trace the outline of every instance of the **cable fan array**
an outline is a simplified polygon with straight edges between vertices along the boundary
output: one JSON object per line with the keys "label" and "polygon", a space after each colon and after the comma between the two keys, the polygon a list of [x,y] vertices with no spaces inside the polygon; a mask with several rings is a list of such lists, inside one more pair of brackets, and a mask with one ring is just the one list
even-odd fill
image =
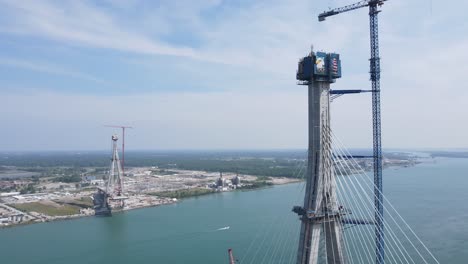
{"label": "cable fan array", "polygon": [[[423,263],[430,264],[439,262],[397,210],[393,204],[383,194],[384,208],[383,216],[374,210],[374,186],[373,179],[330,130],[327,131],[330,134],[333,160],[333,172],[335,176],[330,184],[335,185],[337,207],[344,212],[343,221],[343,244],[346,257],[346,263],[375,263],[376,256],[375,245],[376,241],[374,222],[375,218],[383,219],[385,234],[385,263],[409,263],[416,264]],[[259,229],[245,252],[241,253],[242,257],[238,263],[257,264],[277,264],[296,263],[298,238],[299,234],[299,220],[291,221],[291,215],[282,211]],[[296,161],[294,176],[300,179],[304,179],[307,165],[305,160]],[[303,202],[305,183],[297,184],[294,202]],[[327,263],[326,250],[321,250],[319,263]],[[324,231],[320,242],[324,244],[326,239]],[[323,227],[327,227],[325,219]]]}
{"label": "cable fan array", "polygon": [[432,253],[398,212],[390,201],[383,194],[384,208],[384,216],[380,215],[374,208],[374,185],[373,180],[353,157],[350,152],[346,149],[338,138],[329,130],[332,140],[334,163],[334,168],[337,194],[340,205],[351,213],[345,217],[344,222],[348,222],[344,227],[344,242],[348,263],[375,263],[375,236],[374,227],[372,223],[376,217],[380,219],[384,222],[385,244],[385,263],[439,263]]}

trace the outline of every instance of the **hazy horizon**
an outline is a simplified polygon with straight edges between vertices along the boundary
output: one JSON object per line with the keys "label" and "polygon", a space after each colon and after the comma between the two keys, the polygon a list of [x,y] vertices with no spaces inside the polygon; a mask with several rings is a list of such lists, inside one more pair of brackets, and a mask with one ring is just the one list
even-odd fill
{"label": "hazy horizon", "polygon": [[[228,149],[167,149],[129,149],[128,150],[126,146],[125,153],[131,153],[150,152],[159,153],[182,152],[188,153],[207,152],[254,152],[297,152],[302,151],[306,152],[307,148],[291,148],[277,149],[273,148],[269,149],[234,149],[236,148]],[[13,153],[11,154],[24,153],[74,153],[79,154],[76,152],[91,153],[104,153],[111,152],[111,148],[107,149],[69,149],[71,150],[60,149],[52,150],[54,149],[36,150],[0,150],[0,154],[6,154]],[[400,151],[404,152],[406,151],[410,152],[413,151],[429,152],[431,151],[464,152],[468,151],[468,148],[383,148],[383,152],[396,152]],[[361,148],[358,147],[354,148],[348,148],[349,151],[372,151],[372,148]],[[121,147],[119,144],[119,151],[121,151]]]}

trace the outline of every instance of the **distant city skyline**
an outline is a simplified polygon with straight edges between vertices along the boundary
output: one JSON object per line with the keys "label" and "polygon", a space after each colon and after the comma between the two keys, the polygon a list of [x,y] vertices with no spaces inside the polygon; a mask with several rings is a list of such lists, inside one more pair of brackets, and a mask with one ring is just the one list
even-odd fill
{"label": "distant city skyline", "polygon": [[[363,9],[318,23],[317,16],[321,11],[355,2],[346,0],[327,0],[319,4],[304,0],[292,1],[230,1],[214,0],[186,1],[149,1],[127,0],[85,1],[26,1],[0,0],[2,7],[0,11],[0,123],[0,151],[79,150],[110,150],[110,136],[121,131],[103,126],[107,124],[131,125],[134,129],[127,130],[127,150],[305,149],[307,145],[307,92],[305,87],[296,85],[295,75],[298,59],[308,53],[312,43],[316,49],[340,53],[344,75],[331,88],[338,89],[369,89],[369,35],[367,11]],[[468,106],[468,65],[468,24],[463,21],[468,3],[460,1],[455,8],[440,1],[406,1],[390,0],[379,17],[382,67],[382,136],[384,149],[468,148]],[[372,148],[371,98],[369,94],[343,96],[332,102],[332,127],[335,133],[348,148]]]}

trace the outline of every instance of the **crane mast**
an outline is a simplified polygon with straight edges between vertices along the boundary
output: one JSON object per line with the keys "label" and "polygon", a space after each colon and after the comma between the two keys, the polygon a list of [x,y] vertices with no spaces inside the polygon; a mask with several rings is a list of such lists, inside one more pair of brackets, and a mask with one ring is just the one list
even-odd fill
{"label": "crane mast", "polygon": [[350,11],[364,7],[369,6],[370,28],[370,46],[371,50],[370,67],[370,79],[372,83],[372,106],[373,128],[373,151],[374,173],[374,194],[375,220],[376,264],[384,264],[384,234],[383,211],[382,161],[381,128],[380,90],[380,60],[379,51],[378,28],[378,7],[382,6],[386,0],[367,0],[358,2],[354,4],[339,8],[334,9],[321,13],[318,17],[319,21],[324,21],[327,17]]}
{"label": "crane mast", "polygon": [[369,5],[370,25],[370,38],[371,48],[370,71],[372,86],[372,101],[373,123],[373,150],[374,172],[374,202],[375,210],[376,258],[376,264],[384,264],[384,234],[383,211],[383,195],[382,172],[382,155],[381,132],[380,85],[380,61],[379,52],[378,29],[378,9],[377,4]]}

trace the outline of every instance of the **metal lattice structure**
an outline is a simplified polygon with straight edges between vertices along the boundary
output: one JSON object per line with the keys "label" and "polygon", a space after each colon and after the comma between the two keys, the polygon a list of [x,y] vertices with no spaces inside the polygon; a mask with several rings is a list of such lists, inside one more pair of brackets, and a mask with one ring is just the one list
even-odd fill
{"label": "metal lattice structure", "polygon": [[382,176],[382,154],[381,131],[381,120],[380,97],[380,61],[379,52],[378,29],[378,14],[377,3],[373,3],[370,7],[370,35],[371,49],[370,70],[372,85],[372,101],[373,123],[373,143],[374,177],[374,181],[376,190],[374,190],[375,197],[376,223],[375,227],[376,237],[376,264],[384,264],[384,227],[382,219],[383,211],[383,199],[382,195],[383,191]]}
{"label": "metal lattice structure", "polygon": [[125,205],[125,199],[128,199],[123,194],[123,171],[121,166],[121,162],[119,158],[117,143],[118,139],[117,135],[112,135],[112,150],[111,163],[109,172],[107,180],[105,184],[105,190],[100,188],[97,189],[96,193],[93,194],[93,200],[95,215],[106,216],[112,216],[112,209],[122,209]]}
{"label": "metal lattice structure", "polygon": [[122,172],[124,175],[125,171],[125,132],[127,128],[134,128],[130,126],[114,125],[105,125],[106,127],[121,128],[122,130],[122,157],[121,162]]}
{"label": "metal lattice structure", "polygon": [[106,191],[109,195],[113,196],[121,196],[123,192],[123,188],[122,179],[123,176],[121,164],[119,157],[117,145],[118,138],[117,135],[113,135],[112,138],[112,143],[113,147],[111,160],[111,164],[109,173],[109,177],[107,182]]}
{"label": "metal lattice structure", "polygon": [[382,165],[381,123],[380,94],[380,61],[379,50],[378,27],[378,18],[379,8],[386,0],[366,0],[354,4],[324,12],[318,16],[319,21],[324,21],[327,17],[350,11],[364,7],[369,7],[370,26],[370,46],[371,50],[370,67],[370,79],[372,83],[372,105],[373,127],[373,152],[374,172],[375,216],[376,264],[384,264],[385,249],[384,244],[384,226],[382,218],[384,210],[383,205]]}

